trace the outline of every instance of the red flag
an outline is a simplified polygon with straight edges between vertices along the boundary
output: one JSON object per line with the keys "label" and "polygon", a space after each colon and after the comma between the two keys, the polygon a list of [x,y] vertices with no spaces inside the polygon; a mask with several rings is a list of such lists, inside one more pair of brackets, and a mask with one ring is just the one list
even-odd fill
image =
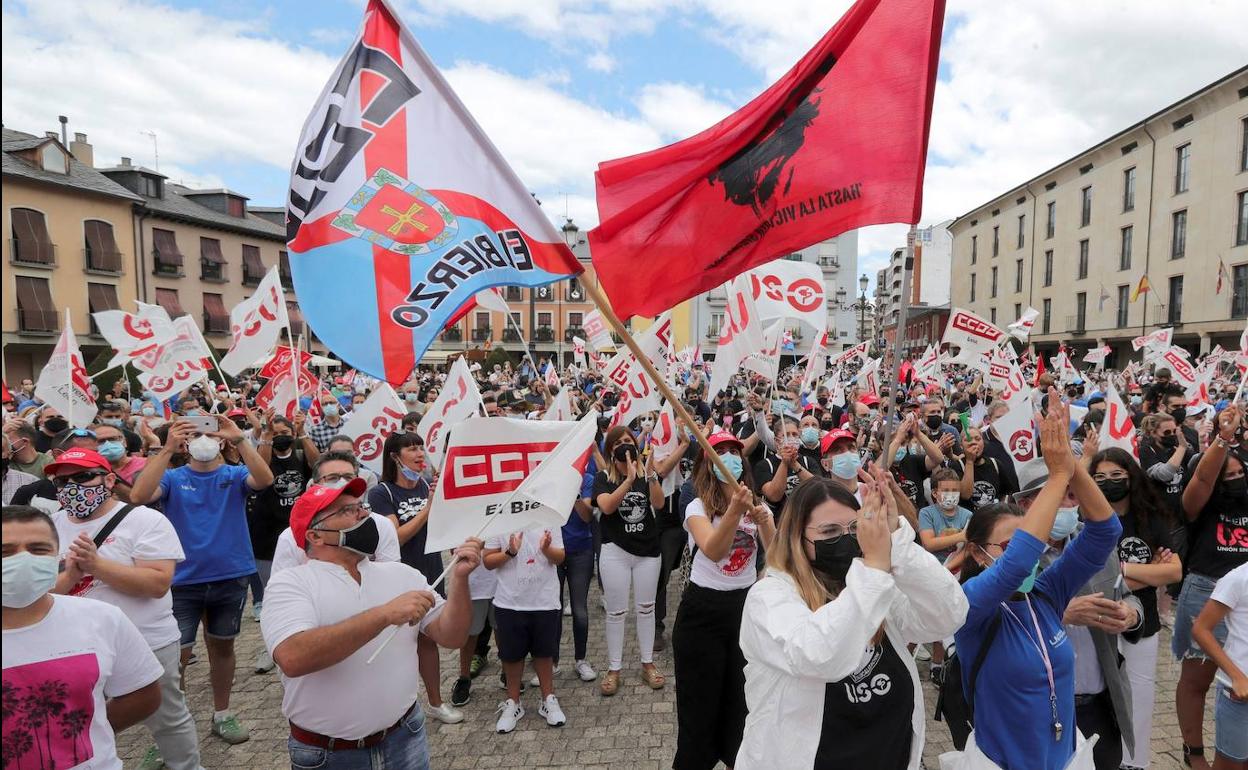
{"label": "red flag", "polygon": [[1045,360],[1043,354],[1037,354],[1037,363],[1036,370],[1033,382],[1033,388],[1038,386],[1040,377],[1045,373]]}
{"label": "red flag", "polygon": [[945,2],[941,0],[860,0],[787,74],[742,109],[700,134],[652,152],[601,163],[596,175],[600,224],[589,236],[594,265],[616,312],[622,317],[652,315],[721,284],[752,267],[852,229],[871,224],[918,221],[931,110]]}

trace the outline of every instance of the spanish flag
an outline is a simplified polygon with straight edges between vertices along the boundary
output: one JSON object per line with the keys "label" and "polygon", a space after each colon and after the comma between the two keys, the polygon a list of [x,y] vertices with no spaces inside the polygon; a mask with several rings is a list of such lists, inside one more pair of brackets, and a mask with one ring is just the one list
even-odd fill
{"label": "spanish flag", "polygon": [[1146,274],[1141,277],[1139,282],[1133,291],[1130,300],[1133,304],[1142,294],[1146,294],[1150,289],[1150,283]]}

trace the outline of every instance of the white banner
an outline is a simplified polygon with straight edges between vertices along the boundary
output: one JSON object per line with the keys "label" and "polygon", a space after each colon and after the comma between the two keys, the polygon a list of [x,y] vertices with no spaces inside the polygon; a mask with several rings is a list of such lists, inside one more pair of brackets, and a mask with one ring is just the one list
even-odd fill
{"label": "white banner", "polygon": [[1182,385],[1185,389],[1189,389],[1197,383],[1197,377],[1196,370],[1188,360],[1189,355],[1186,350],[1176,346],[1171,346],[1160,353],[1158,365],[1168,367],[1171,371],[1175,381]]}
{"label": "white banner", "polygon": [[1112,350],[1110,346],[1107,345],[1097,348],[1090,349],[1083,358],[1083,362],[1096,364],[1101,367]]}
{"label": "white banner", "polygon": [[90,393],[90,381],[72,327],[68,308],[65,312],[64,327],[48,361],[40,372],[33,395],[45,404],[55,409],[74,427],[84,427],[92,423],[98,412],[97,405]]}
{"label": "white banner", "polygon": [[[445,462],[436,488],[428,522],[426,552],[433,553],[457,546],[468,538],[500,536],[537,527],[562,526],[568,518],[581,485],[581,472],[573,474],[567,468],[576,468],[575,460],[553,472],[536,487],[522,494],[518,488],[548,458],[562,460],[574,452],[555,452],[563,441],[575,436],[586,441],[578,459],[583,470],[596,429],[597,413],[591,410],[580,422],[521,420],[499,417],[471,417],[458,423],[446,447]],[[570,491],[566,505],[554,510],[540,501],[558,498]]]}
{"label": "white banner", "polygon": [[1173,328],[1164,328],[1133,339],[1132,344],[1133,350],[1137,352],[1146,347],[1164,349],[1170,347],[1173,334]]}
{"label": "white banner", "polygon": [[864,341],[845,350],[835,357],[831,362],[833,366],[843,366],[854,360],[865,362],[868,356],[868,342]]}
{"label": "white banner", "polygon": [[780,339],[783,329],[784,320],[775,320],[765,327],[763,334],[763,343],[760,351],[751,354],[742,362],[741,367],[754,372],[774,383],[778,376],[781,352],[780,347]]}
{"label": "white banner", "polygon": [[[608,362],[604,370],[604,377],[619,390],[620,396],[611,419],[611,426],[619,424],[627,425],[634,419],[646,413],[656,411],[660,408],[661,399],[657,387],[629,349],[624,347]],[[667,352],[670,346],[671,334],[670,313],[665,312],[637,338],[638,345],[649,358],[661,375],[665,376],[667,361]]]}
{"label": "white banner", "polygon": [[1138,460],[1138,436],[1132,418],[1131,412],[1122,400],[1112,381],[1106,388],[1106,411],[1105,420],[1099,432],[1099,445],[1102,450],[1112,447],[1117,447],[1126,451]]}
{"label": "white banner", "polygon": [[576,419],[570,400],[568,387],[561,388],[553,399],[550,406],[543,415],[542,419],[549,421],[568,421]]}
{"label": "white banner", "polygon": [[405,406],[389,383],[381,383],[358,408],[352,411],[341,432],[352,439],[354,454],[362,465],[378,474],[382,472],[384,442],[390,434],[400,429],[402,419],[406,412]]}
{"label": "white banner", "polygon": [[969,311],[959,308],[955,308],[949,319],[942,341],[958,347],[959,353],[952,361],[974,366],[980,355],[988,351],[1005,337],[1005,332],[986,320]]}
{"label": "white banner", "polygon": [[761,321],[747,282],[741,276],[725,284],[727,299],[724,324],[721,330],[709,388],[706,397],[711,398],[727,387],[731,379],[747,356],[763,349],[763,337]]}
{"label": "white banner", "polygon": [[879,395],[880,391],[879,373],[879,369],[882,359],[868,358],[866,362],[859,371],[857,377],[857,384],[860,390],[864,392]]}
{"label": "white banner", "polygon": [[1021,342],[1026,342],[1030,333],[1040,312],[1029,306],[1016,321],[1008,325],[1007,329],[1010,335],[1016,338]]}
{"label": "white banner", "polygon": [[418,432],[424,441],[426,454],[432,467],[436,469],[441,469],[448,431],[467,418],[479,415],[484,406],[477,384],[470,371],[465,357],[460,357],[454,362],[438,397],[428,410],[418,425]]}
{"label": "white banner", "polygon": [[[665,403],[659,414],[650,436],[650,441],[654,458],[656,462],[667,458],[678,449],[680,431],[684,429],[680,424],[670,403]],[[680,484],[681,478],[679,463],[674,466],[669,474],[661,479],[661,486],[665,496],[670,496],[676,492]]]}
{"label": "white banner", "polygon": [[1008,402],[1010,409],[992,422],[992,427],[1013,461],[1017,470],[1021,469],[1023,465],[1037,456],[1037,447],[1038,439],[1033,426],[1033,414],[1031,400],[1027,398],[1012,398]]}
{"label": "white banner", "polygon": [[477,305],[484,309],[501,313],[505,316],[510,313],[510,308],[500,292],[500,289],[492,288],[477,292],[474,296]]}
{"label": "white banner", "polygon": [[140,370],[138,378],[144,389],[150,391],[162,401],[182,392],[193,384],[208,377],[212,366],[207,346],[193,318],[188,315],[179,317],[172,322],[173,336],[131,362]]}
{"label": "white banner", "polygon": [[610,335],[610,329],[600,313],[596,308],[586,313],[583,319],[583,329],[591,346],[597,351],[608,349],[614,349],[615,345]]}
{"label": "white banner", "polygon": [[827,329],[826,297],[822,270],[817,264],[783,259],[778,259],[749,271],[745,274],[760,318],[764,321],[780,318],[798,319],[806,323],[819,333]]}
{"label": "white banner", "polygon": [[808,394],[819,378],[823,377],[827,370],[827,332],[820,332],[815,335],[811,350],[808,355],[800,392]]}
{"label": "white banner", "polygon": [[116,353],[109,363],[109,367],[118,366],[150,353],[154,348],[166,341],[173,334],[172,321],[163,307],[139,302],[139,313],[133,314],[118,310],[103,311],[91,314],[101,335],[105,338]]}
{"label": "white banner", "polygon": [[289,325],[286,305],[277,269],[275,265],[264,276],[253,295],[239,303],[231,310],[230,319],[232,340],[230,349],[219,363],[220,369],[234,377],[258,360],[267,357],[277,343],[282,329]]}

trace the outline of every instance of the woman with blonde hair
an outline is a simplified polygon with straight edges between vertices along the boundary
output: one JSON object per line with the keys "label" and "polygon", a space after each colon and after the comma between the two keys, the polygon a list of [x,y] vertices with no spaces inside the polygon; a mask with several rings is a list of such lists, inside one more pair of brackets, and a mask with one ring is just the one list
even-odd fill
{"label": "woman with blonde hair", "polygon": [[882,470],[875,469],[865,487],[862,504],[839,483],[822,477],[804,481],[790,496],[777,533],[767,554],[768,574],[751,588],[744,609],[740,640],[746,661],[746,697],[749,713],[734,770],[758,768],[841,768],[918,769],[922,755],[926,722],[920,680],[906,644],[937,641],[953,634],[966,617],[967,601],[951,574],[927,551],[915,543],[914,529],[899,515]]}

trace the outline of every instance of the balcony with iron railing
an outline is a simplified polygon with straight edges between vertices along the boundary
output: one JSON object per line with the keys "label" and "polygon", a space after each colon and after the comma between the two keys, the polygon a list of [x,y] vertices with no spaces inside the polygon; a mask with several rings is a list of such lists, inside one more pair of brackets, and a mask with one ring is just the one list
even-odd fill
{"label": "balcony with iron railing", "polygon": [[1086,317],[1077,314],[1066,316],[1066,332],[1070,334],[1083,335],[1086,331]]}
{"label": "balcony with iron railing", "polygon": [[14,306],[14,311],[17,316],[17,329],[24,334],[49,335],[56,334],[59,330],[59,315],[56,309],[25,309]]}
{"label": "balcony with iron railing", "polygon": [[444,330],[441,334],[441,340],[445,342],[462,342],[462,331],[457,325]]}
{"label": "balcony with iron railing", "polygon": [[508,326],[503,328],[502,339],[505,342],[512,342],[516,343],[521,342],[521,337],[519,331],[511,326]]}
{"label": "balcony with iron railing", "polygon": [[83,248],[84,269],[87,273],[117,276],[123,273],[121,251],[108,251]]}
{"label": "balcony with iron railing", "polygon": [[472,330],[471,334],[473,342],[479,342],[488,341],[492,339],[491,329],[488,327],[478,327],[473,329]]}
{"label": "balcony with iron railing", "polygon": [[57,246],[50,242],[28,239],[18,239],[14,238],[9,240],[10,246],[10,263],[17,265],[50,269],[55,267],[57,263],[56,256]]}
{"label": "balcony with iron railing", "polygon": [[154,275],[169,277],[184,277],[183,269],[181,265],[168,261],[158,249],[152,249],[151,256],[153,263],[152,271]]}
{"label": "balcony with iron railing", "polygon": [[1177,327],[1182,326],[1182,307],[1171,304],[1159,304],[1152,307],[1153,319],[1153,324]]}
{"label": "balcony with iron railing", "polygon": [[825,268],[833,272],[840,269],[840,264],[839,257],[819,257],[817,263],[821,268]]}
{"label": "balcony with iron railing", "polygon": [[200,279],[212,283],[227,283],[226,270],[226,265],[208,260],[201,259],[201,270]]}
{"label": "balcony with iron railing", "polygon": [[539,326],[534,333],[534,342],[553,342],[555,339],[554,329],[549,326]]}
{"label": "balcony with iron railing", "polygon": [[578,337],[585,338],[585,333],[583,327],[579,326],[570,326],[565,328],[564,337],[565,342],[573,342],[573,337]]}

